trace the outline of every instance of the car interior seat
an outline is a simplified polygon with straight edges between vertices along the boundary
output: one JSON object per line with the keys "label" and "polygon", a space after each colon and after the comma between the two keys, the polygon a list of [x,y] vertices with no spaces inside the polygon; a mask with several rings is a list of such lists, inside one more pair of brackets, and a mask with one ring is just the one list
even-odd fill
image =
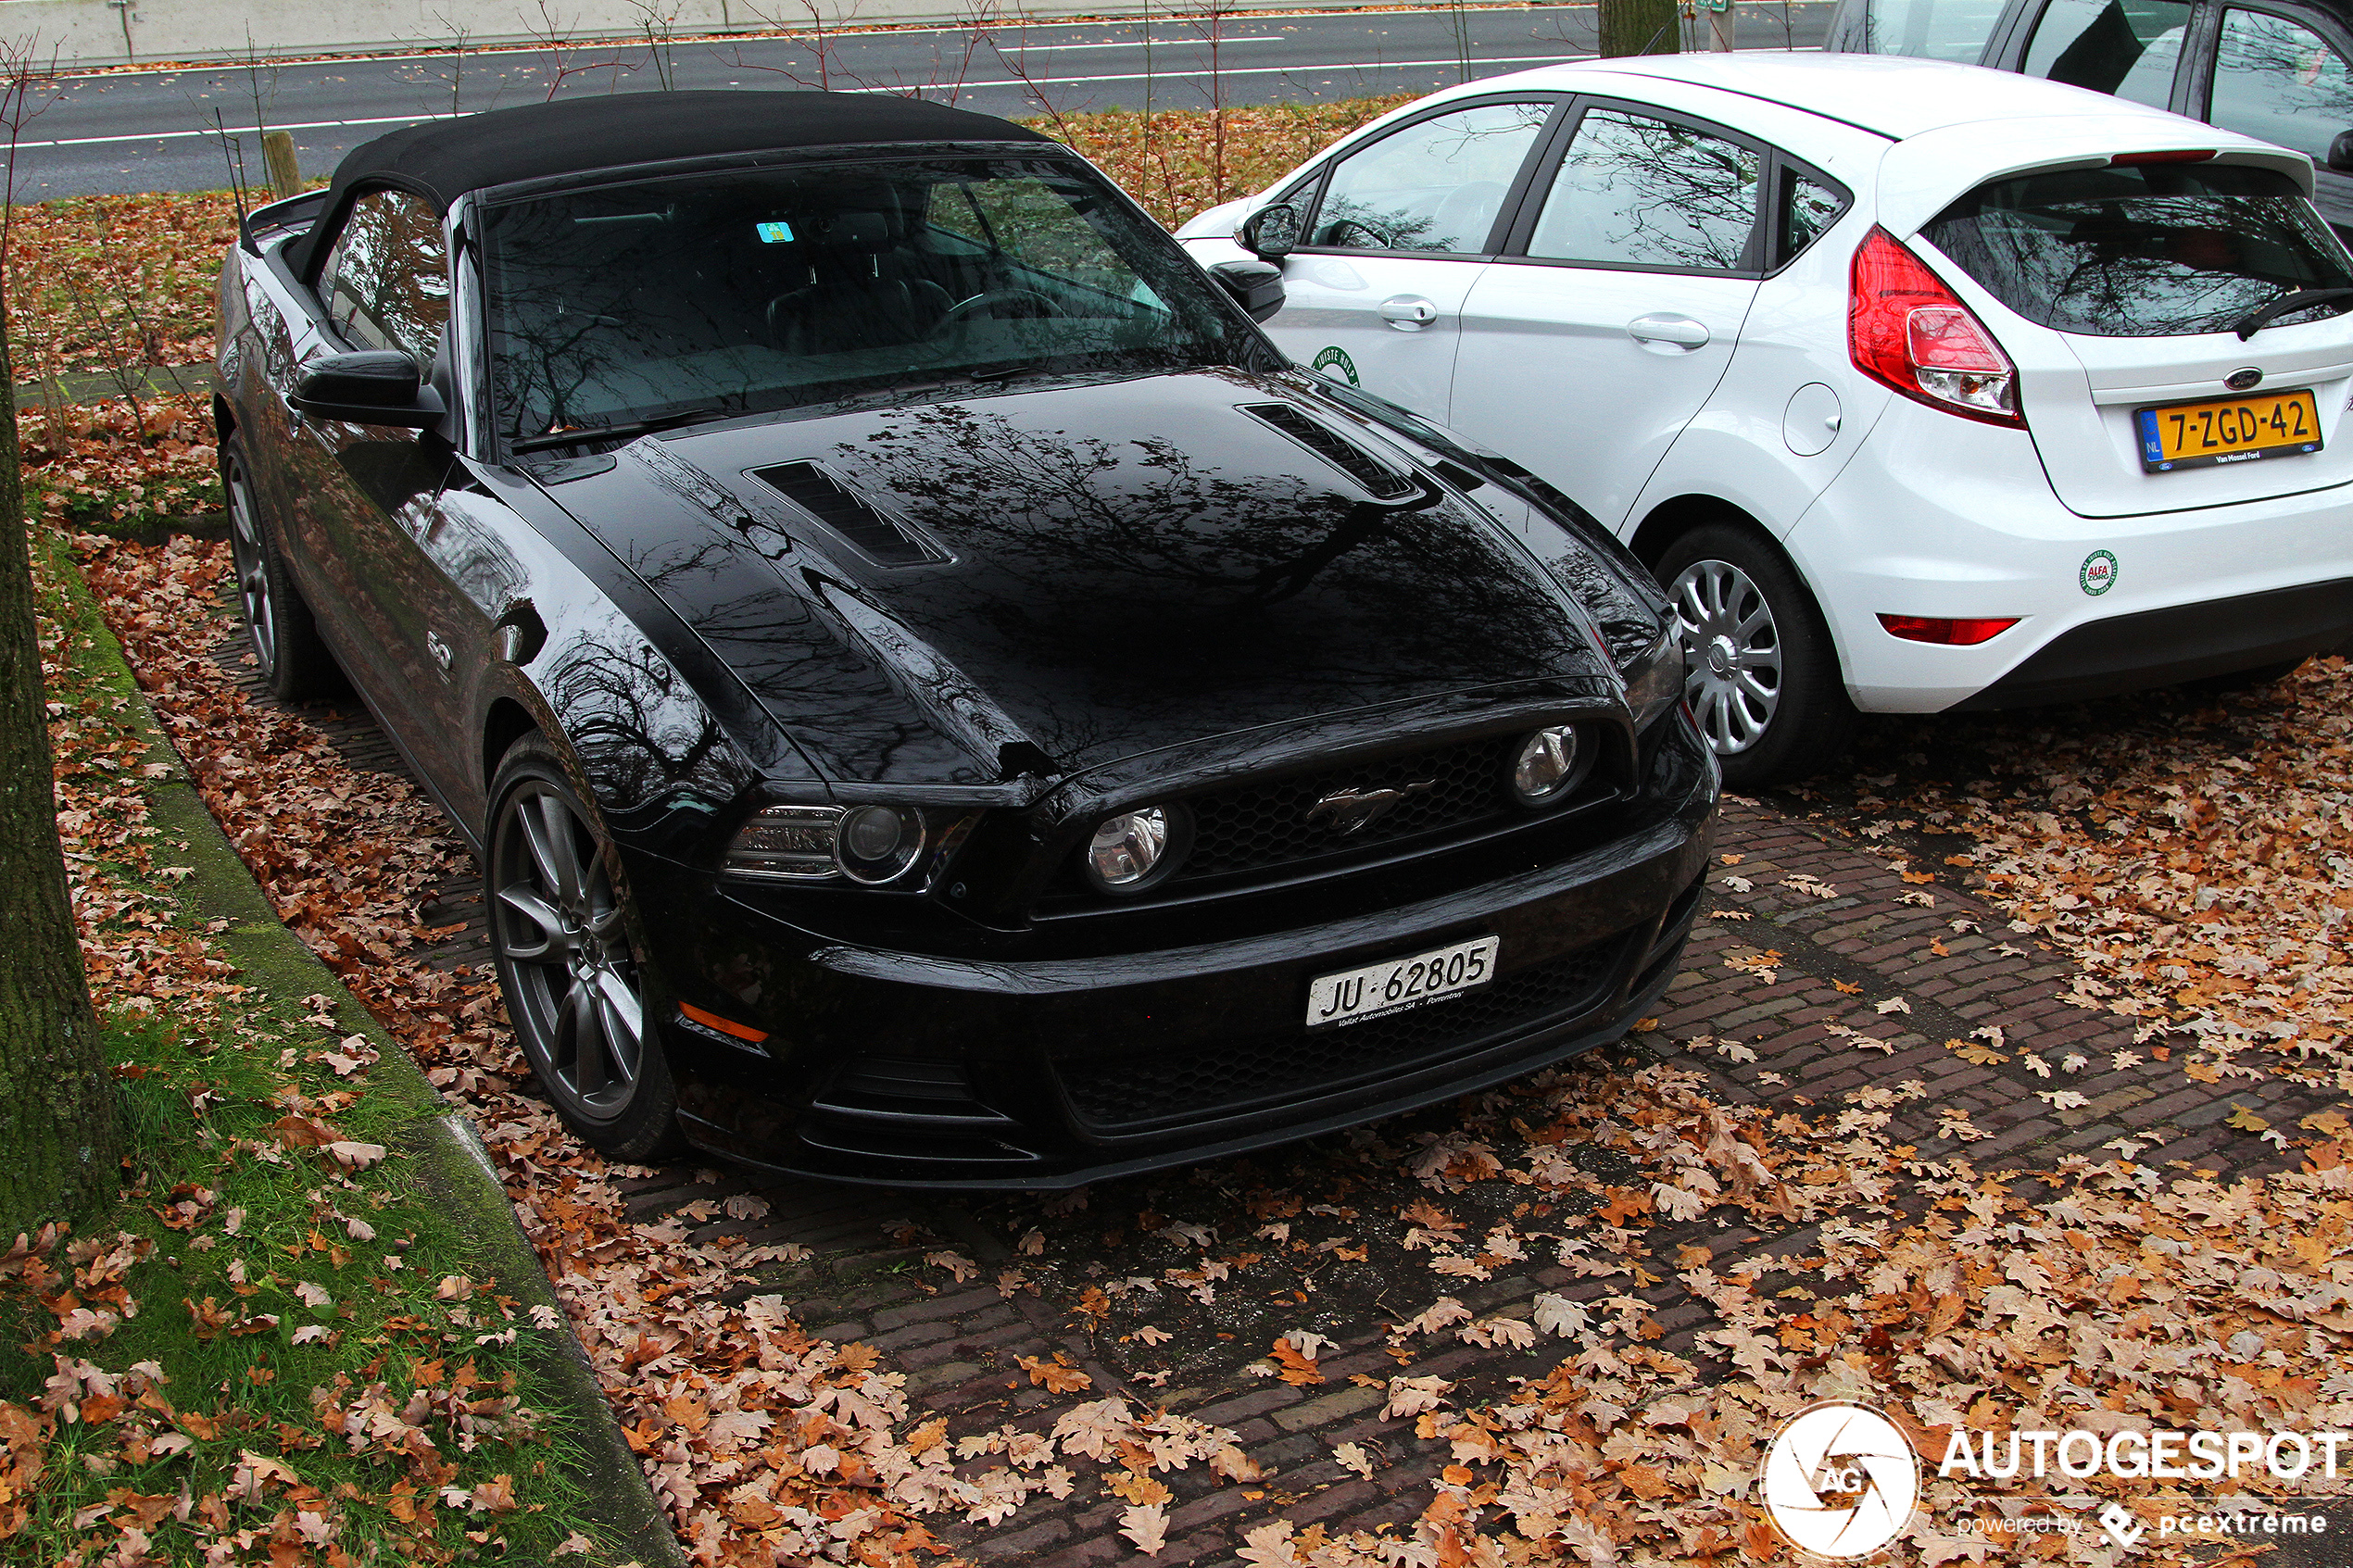
{"label": "car interior seat", "polygon": [[1434,212],[1427,247],[1465,254],[1484,252],[1489,235],[1506,194],[1506,186],[1497,182],[1478,182],[1461,186],[1448,194]]}
{"label": "car interior seat", "polygon": [[904,219],[895,211],[875,208],[841,209],[808,220],[810,282],[774,296],[766,307],[770,343],[788,354],[824,354],[913,342],[929,334],[946,314],[951,303],[946,288],[925,276],[910,249]]}

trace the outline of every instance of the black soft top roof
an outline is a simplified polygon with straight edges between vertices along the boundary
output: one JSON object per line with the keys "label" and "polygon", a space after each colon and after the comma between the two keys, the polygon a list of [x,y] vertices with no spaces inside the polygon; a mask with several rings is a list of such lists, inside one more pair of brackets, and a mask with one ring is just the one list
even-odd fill
{"label": "black soft top roof", "polygon": [[338,164],[318,222],[290,243],[286,259],[298,275],[307,275],[323,237],[336,229],[355,188],[391,187],[415,193],[443,212],[461,194],[496,185],[572,173],[736,153],[864,143],[1047,142],[1051,139],[999,118],[898,95],[706,89],[585,96],[419,123],[388,133],[352,149]]}

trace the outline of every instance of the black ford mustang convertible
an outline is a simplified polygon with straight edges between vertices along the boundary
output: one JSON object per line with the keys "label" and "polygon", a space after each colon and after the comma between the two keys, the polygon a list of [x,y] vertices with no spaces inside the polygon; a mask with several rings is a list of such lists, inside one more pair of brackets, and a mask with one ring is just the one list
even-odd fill
{"label": "black ford mustang convertible", "polygon": [[1279,274],[1256,262],[1206,273],[1083,158],[1009,122],[919,102],[821,94],[659,93],[541,105],[397,131],[349,154],[329,189],[254,211],[223,270],[218,425],[240,589],[261,670],[289,697],[347,677],[479,853],[505,1005],[545,1091],[584,1137],[618,1157],[648,1159],[676,1137],[774,1170],[900,1185],[1050,1187],[1301,1137],[1483,1087],[1617,1036],[1673,975],[1697,898],[1718,777],[1681,703],[1682,660],[1663,598],[1608,533],[1516,464],[1290,364],[1253,324],[1280,305]]}

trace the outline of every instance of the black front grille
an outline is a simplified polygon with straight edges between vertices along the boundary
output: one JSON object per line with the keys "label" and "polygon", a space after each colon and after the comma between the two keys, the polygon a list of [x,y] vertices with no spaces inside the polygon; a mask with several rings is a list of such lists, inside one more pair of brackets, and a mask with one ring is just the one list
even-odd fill
{"label": "black front grille", "polygon": [[1315,1030],[1294,1029],[1220,1045],[1180,1055],[1161,1051],[1058,1063],[1057,1072],[1074,1107],[1088,1123],[1120,1128],[1230,1112],[1259,1102],[1308,1098],[1432,1064],[1554,1019],[1575,1016],[1603,1002],[1625,943],[1621,937],[1523,969],[1485,987],[1360,1023]]}
{"label": "black front grille", "polygon": [[[1505,795],[1507,763],[1520,738],[1444,746],[1392,758],[1269,781],[1257,781],[1187,798],[1194,822],[1194,845],[1175,880],[1184,881],[1267,868],[1381,846],[1440,832],[1463,830],[1518,813]],[[1386,811],[1353,832],[1341,831],[1348,822],[1345,800],[1318,811],[1318,802],[1353,789],[1361,797],[1388,789],[1405,792]]]}

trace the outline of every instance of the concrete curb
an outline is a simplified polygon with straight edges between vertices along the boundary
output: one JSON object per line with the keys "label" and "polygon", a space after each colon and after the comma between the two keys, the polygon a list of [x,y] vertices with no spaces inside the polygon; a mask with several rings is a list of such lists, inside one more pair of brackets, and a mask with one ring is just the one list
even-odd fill
{"label": "concrete curb", "polygon": [[[333,999],[337,1027],[364,1037],[379,1052],[371,1086],[414,1112],[408,1141],[425,1185],[447,1205],[464,1213],[485,1274],[525,1309],[547,1306],[564,1323],[563,1309],[467,1114],[446,1102],[414,1061],[301,939],[282,923],[205,804],[76,570],[63,582],[89,639],[84,657],[131,700],[130,718],[149,746],[149,759],[170,771],[146,783],[152,822],[170,841],[184,841],[192,872],[180,885],[183,902],[230,924],[210,939],[245,976],[283,997],[321,994]],[[585,1352],[567,1325],[552,1332],[519,1323],[517,1336],[547,1394],[574,1418],[579,1464],[574,1477],[587,1499],[582,1520],[605,1537],[587,1562],[598,1568],[686,1568],[686,1555],[613,1417]],[[58,550],[51,558],[69,567],[70,559]]]}

